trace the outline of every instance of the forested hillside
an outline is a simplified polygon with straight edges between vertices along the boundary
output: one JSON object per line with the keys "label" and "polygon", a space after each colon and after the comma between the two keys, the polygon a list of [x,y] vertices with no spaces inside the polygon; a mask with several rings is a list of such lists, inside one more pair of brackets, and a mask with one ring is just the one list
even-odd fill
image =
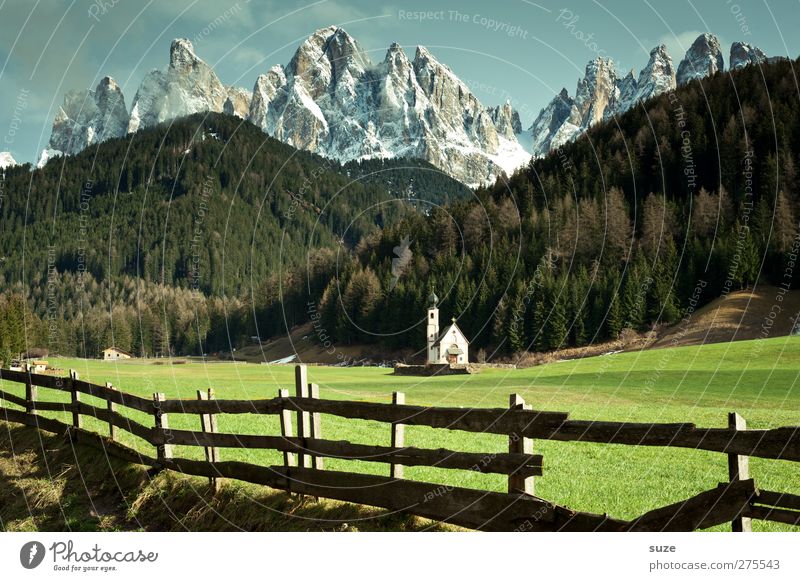
{"label": "forested hillside", "polygon": [[[271,275],[306,263],[308,248],[351,247],[386,218],[403,213],[405,204],[381,204],[392,196],[374,180],[366,183],[347,177],[338,164],[295,149],[269,138],[249,123],[220,114],[196,115],[90,148],[73,157],[52,160],[45,168],[31,172],[29,166],[10,168],[4,174],[0,215],[0,278],[4,295],[24,296],[29,306],[27,346],[41,346],[57,352],[96,354],[99,347],[113,343],[139,353],[198,353],[210,347],[230,347],[225,320],[231,320],[232,343],[244,337],[234,320]],[[1,347],[19,351],[19,333],[4,332]],[[330,249],[321,260],[330,260]]]}
{"label": "forested hillside", "polygon": [[[795,74],[797,62],[784,61],[717,75],[661,96],[592,129],[588,134],[491,188],[477,192],[478,201],[451,205],[445,212],[409,216],[380,235],[364,239],[353,256],[350,269],[327,288],[320,301],[321,327],[335,340],[424,345],[424,298],[433,286],[442,298],[443,316],[455,316],[475,347],[499,347],[501,352],[544,350],[614,338],[625,328],[641,330],[689,316],[697,306],[762,279],[779,286],[797,288],[800,276],[794,267],[798,249],[797,220],[800,215],[796,170],[800,148],[800,114]],[[393,292],[387,292],[393,270],[392,251],[406,235],[414,239]],[[345,314],[337,307],[340,293]],[[778,310],[782,297],[774,298]]]}

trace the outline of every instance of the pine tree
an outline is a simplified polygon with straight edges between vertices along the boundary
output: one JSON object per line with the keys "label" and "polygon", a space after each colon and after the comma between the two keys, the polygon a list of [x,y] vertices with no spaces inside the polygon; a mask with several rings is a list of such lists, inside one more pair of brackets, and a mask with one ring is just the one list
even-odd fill
{"label": "pine tree", "polygon": [[546,293],[549,310],[546,326],[546,333],[544,342],[545,348],[549,350],[553,350],[565,347],[567,335],[566,298],[567,295],[563,292],[563,286],[560,281],[552,280],[548,282]]}

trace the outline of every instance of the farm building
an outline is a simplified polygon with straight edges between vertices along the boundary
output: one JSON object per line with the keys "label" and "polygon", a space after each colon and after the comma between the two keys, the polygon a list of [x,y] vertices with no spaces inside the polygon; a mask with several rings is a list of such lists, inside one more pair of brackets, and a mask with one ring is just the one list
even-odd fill
{"label": "farm building", "polygon": [[451,324],[443,332],[439,332],[439,319],[438,298],[433,291],[429,298],[429,305],[427,313],[427,364],[467,364],[469,360],[469,342],[453,318]]}
{"label": "farm building", "polygon": [[28,367],[31,372],[36,373],[42,373],[47,369],[48,365],[48,361],[44,360],[34,360],[29,362],[29,366]]}
{"label": "farm building", "polygon": [[133,355],[121,349],[114,347],[110,347],[102,350],[102,356],[103,360],[112,360],[131,359]]}

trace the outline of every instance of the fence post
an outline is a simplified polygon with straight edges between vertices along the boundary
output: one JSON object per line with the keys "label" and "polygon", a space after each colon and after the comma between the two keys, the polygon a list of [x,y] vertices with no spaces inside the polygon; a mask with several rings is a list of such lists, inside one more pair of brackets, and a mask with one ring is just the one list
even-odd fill
{"label": "fence post", "polygon": [[[729,481],[732,482],[749,479],[749,456],[734,454],[728,454],[728,461]],[[731,526],[733,532],[752,532],[752,522],[750,517],[739,516],[732,521]],[[728,427],[733,430],[746,430],[746,420],[736,412],[730,412],[728,415]]]}
{"label": "fence post", "polygon": [[164,442],[156,446],[157,458],[159,464],[163,467],[168,459],[172,459],[172,446],[167,443],[169,428],[168,418],[167,414],[162,412],[160,403],[166,400],[165,394],[161,393],[153,393],[155,429],[164,437]]}
{"label": "fence post", "polygon": [[[404,424],[398,423],[391,423],[391,448],[404,448]],[[390,462],[390,478],[402,479],[404,476],[404,466]],[[399,405],[405,404],[405,395],[401,392],[393,392],[392,397],[392,404]]]}
{"label": "fence post", "polygon": [[[77,371],[71,368],[69,372],[70,382],[71,399],[72,409],[72,426],[77,429],[82,428],[82,418],[79,409],[81,399],[81,395],[76,388],[76,383],[79,379],[79,375]],[[77,430],[71,430],[71,439],[75,442],[77,439]]]}
{"label": "fence post", "polygon": [[[534,494],[534,480],[532,476],[528,477],[524,477],[516,474],[510,474],[508,478],[508,493],[522,493],[532,495]],[[509,434],[509,453],[516,453],[532,454],[533,450],[533,440],[525,437],[520,437],[517,433]],[[518,394],[511,394],[509,400],[509,405],[510,409],[531,409],[531,405],[526,405],[524,399]]]}
{"label": "fence post", "polygon": [[[321,424],[321,415],[317,412],[312,412],[310,420],[310,438],[315,439],[319,439],[322,437]],[[311,465],[314,469],[323,470],[323,458],[316,455],[311,455]],[[312,383],[309,386],[309,396],[313,399],[319,399],[319,385]]]}
{"label": "fence post", "polygon": [[[281,408],[280,421],[281,433],[283,437],[288,439],[293,437],[292,416],[292,412],[284,406]],[[283,454],[284,462],[284,466],[287,467],[295,466],[295,456],[293,452],[284,451]],[[278,389],[278,398],[289,398],[289,391],[286,389]]]}
{"label": "fence post", "polygon": [[[216,415],[210,413],[206,414],[200,413],[201,430],[205,433],[216,433]],[[213,446],[204,446],[206,462],[214,463],[218,461],[218,448]],[[213,401],[214,397],[214,390],[210,388],[205,393],[201,390],[197,390],[197,400]],[[217,477],[209,477],[209,486],[213,494],[218,491]]]}
{"label": "fence post", "polygon": [[31,416],[36,416],[38,413],[35,408],[35,403],[38,397],[38,387],[32,383],[30,368],[26,363],[24,369],[26,373],[25,393],[26,407],[26,413]]}
{"label": "fence post", "polygon": [[[307,376],[307,367],[303,364],[295,366],[295,372],[296,396],[299,398],[308,398],[309,394]],[[297,426],[298,436],[301,440],[301,445],[303,449],[306,447],[305,439],[309,437],[310,431],[310,417],[309,412],[298,410],[297,415]],[[298,466],[302,468],[308,467],[308,456],[301,450],[298,454]]]}
{"label": "fence post", "polygon": [[[107,409],[109,413],[109,436],[112,441],[117,439],[117,427],[113,424],[111,414],[116,413],[116,403],[115,403],[109,399],[107,401]],[[111,382],[106,382],[106,387],[110,390],[116,391]]]}

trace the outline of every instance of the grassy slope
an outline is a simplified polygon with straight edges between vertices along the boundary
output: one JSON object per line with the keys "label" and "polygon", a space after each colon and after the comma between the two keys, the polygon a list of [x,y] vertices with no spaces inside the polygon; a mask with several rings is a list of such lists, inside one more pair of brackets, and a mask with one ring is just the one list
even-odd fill
{"label": "grassy slope", "polygon": [[[522,370],[488,370],[478,375],[431,378],[393,377],[388,369],[310,367],[309,378],[320,385],[321,397],[389,402],[391,391],[404,391],[409,403],[483,407],[506,406],[509,393],[519,392],[538,409],[569,411],[574,419],[650,421],[691,421],[709,427],[726,425],[726,412],[735,410],[744,415],[752,428],[800,425],[800,338],[784,338],[643,351],[558,363]],[[545,475],[537,480],[537,495],[577,509],[608,513],[618,517],[632,517],[654,507],[679,500],[726,480],[726,459],[721,455],[701,451],[537,441],[534,447],[545,456]],[[82,360],[62,360],[57,364],[78,369],[82,377],[96,382],[111,381],[120,389],[142,394],[162,391],[173,397],[193,397],[195,389],[215,388],[219,398],[266,398],[274,396],[278,387],[292,387],[294,369],[290,366],[237,365],[221,363],[158,366],[144,360],[117,364]],[[411,427],[407,429],[406,445],[493,452],[507,449],[502,437]],[[794,463],[753,459],[750,470],[760,488],[800,493],[800,466]],[[343,420],[327,416],[323,418],[324,437],[389,444],[388,426],[372,422]],[[502,490],[505,482],[501,476],[423,468],[408,468],[408,477],[443,483]],[[276,417],[221,416],[220,431],[247,433],[278,433]],[[245,459],[258,462],[280,462],[278,453],[223,450],[223,459]],[[386,465],[330,461],[327,467],[385,474]],[[199,419],[191,416],[171,416],[171,426],[196,428]],[[176,452],[199,458],[201,451],[182,447]],[[779,525],[756,523],[758,529],[779,530]]]}

